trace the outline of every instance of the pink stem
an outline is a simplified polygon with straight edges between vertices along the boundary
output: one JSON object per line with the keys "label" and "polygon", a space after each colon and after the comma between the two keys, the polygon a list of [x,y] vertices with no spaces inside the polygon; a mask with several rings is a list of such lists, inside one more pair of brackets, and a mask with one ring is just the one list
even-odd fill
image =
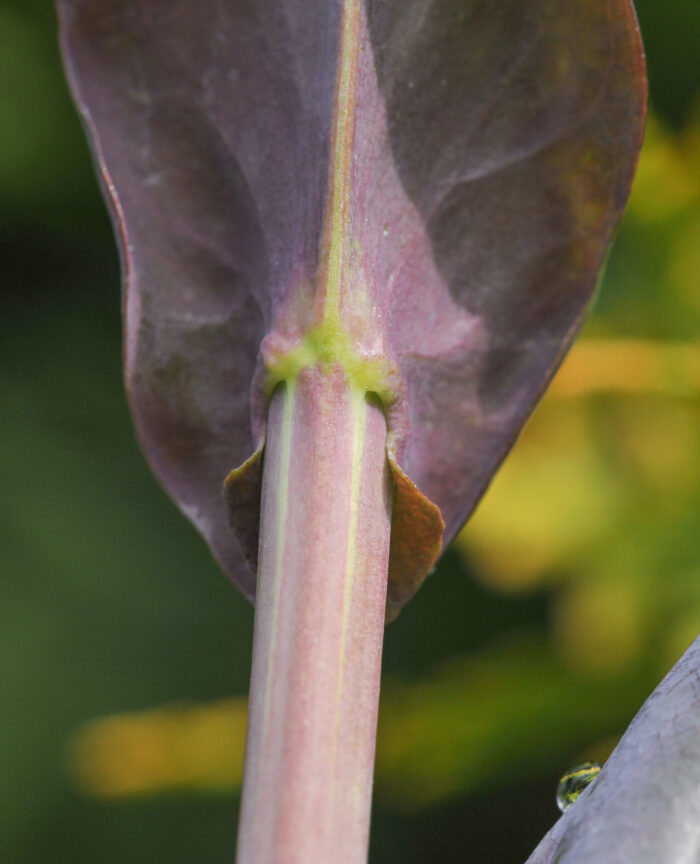
{"label": "pink stem", "polygon": [[311,367],[276,391],[270,403],[263,481],[258,582],[248,730],[237,864],[359,864],[366,862],[385,608],[391,514],[391,482],[386,457],[386,423],[381,407],[348,381],[340,369],[332,371]]}

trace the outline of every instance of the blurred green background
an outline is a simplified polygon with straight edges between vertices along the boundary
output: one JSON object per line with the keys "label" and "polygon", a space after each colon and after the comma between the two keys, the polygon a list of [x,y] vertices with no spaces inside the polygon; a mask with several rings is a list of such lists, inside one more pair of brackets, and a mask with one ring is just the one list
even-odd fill
{"label": "blurred green background", "polygon": [[[647,694],[700,630],[700,51],[700,4],[695,0],[637,0],[649,61],[652,114],[633,198],[610,260],[601,297],[578,344],[471,522],[415,600],[387,630],[371,850],[372,863],[522,862],[557,816],[553,798],[559,774],[582,758],[604,758]],[[79,123],[66,91],[57,52],[54,15],[49,0],[4,0],[0,9],[0,356],[0,860],[9,864],[232,862],[234,852],[253,611],[226,581],[200,539],[153,480],[134,442],[121,382],[118,259]]]}

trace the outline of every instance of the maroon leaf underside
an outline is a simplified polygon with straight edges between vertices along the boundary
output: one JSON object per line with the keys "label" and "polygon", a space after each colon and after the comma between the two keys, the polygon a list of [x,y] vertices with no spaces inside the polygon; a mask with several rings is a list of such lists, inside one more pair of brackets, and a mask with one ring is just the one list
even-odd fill
{"label": "maroon leaf underside", "polygon": [[[630,0],[495,0],[366,0],[361,4],[349,232],[358,254],[353,264],[370,294],[382,352],[400,371],[400,395],[388,418],[396,489],[389,590],[396,610],[416,589],[433,563],[438,523],[431,501],[444,519],[443,549],[466,520],[570,345],[590,302],[606,248],[626,202],[644,127],[645,87],[641,44]],[[125,358],[127,386],[140,442],[160,481],[206,538],[225,570],[249,597],[254,597],[260,467],[267,403],[259,387],[262,339],[297,339],[310,320],[326,201],[342,0],[148,0],[59,0],[64,57],[118,227],[125,278]],[[225,476],[249,459],[229,485],[230,516],[220,493]],[[307,286],[306,308],[299,298],[299,285]],[[422,513],[424,533],[414,528]]]}

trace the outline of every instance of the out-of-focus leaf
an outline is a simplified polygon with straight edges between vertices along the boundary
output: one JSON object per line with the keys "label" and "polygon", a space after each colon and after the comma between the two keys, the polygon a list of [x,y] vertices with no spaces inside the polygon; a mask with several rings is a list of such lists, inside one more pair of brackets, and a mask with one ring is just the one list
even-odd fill
{"label": "out-of-focus leaf", "polygon": [[639,219],[650,222],[663,220],[681,211],[697,199],[700,181],[695,172],[691,160],[685,156],[679,142],[666,132],[652,114],[645,133],[644,156],[640,161],[633,193],[630,200],[630,211]]}
{"label": "out-of-focus leaf", "polygon": [[[389,591],[391,604],[401,606],[425,576],[428,560],[411,542],[427,524],[419,546],[434,544],[439,527],[426,507],[404,506],[416,492],[404,474],[441,510],[447,544],[471,511],[569,345],[587,309],[606,247],[626,201],[642,133],[645,93],[641,45],[630,0],[499,0],[490,4],[461,0],[304,0],[247,2],[212,0],[58,0],[67,68],[118,224],[126,283],[126,378],[139,436],[158,477],[205,536],[224,567],[250,597],[255,591],[254,560],[249,571],[229,529],[220,491],[223,478],[265,440],[266,384],[288,357],[301,355],[324,322],[330,295],[337,292],[331,356],[373,371],[367,386],[382,395],[389,419],[388,449],[398,482]],[[252,505],[232,509],[244,546],[255,550],[257,460],[249,461],[244,484]],[[329,329],[316,342],[327,352]]]}
{"label": "out-of-focus leaf", "polygon": [[[620,679],[599,681],[571,672],[537,638],[520,638],[468,657],[458,658],[413,682],[389,680],[383,691],[379,717],[376,776],[378,801],[393,808],[416,809],[468,791],[520,783],[524,778],[547,774],[566,762],[571,752],[581,752],[624,727],[646,686],[644,676],[627,677],[624,696],[620,696]],[[84,724],[70,739],[68,764],[74,783],[86,793],[103,799],[159,794],[170,791],[223,792],[241,788],[247,701],[232,699],[201,705],[174,705],[143,712],[108,716]]]}
{"label": "out-of-focus leaf", "polygon": [[[610,544],[619,546],[630,532],[638,533],[639,523],[653,519],[658,526],[667,518],[677,521],[680,509],[689,517],[699,512],[696,504],[700,478],[696,449],[700,426],[696,397],[700,394],[700,346],[694,343],[666,343],[649,340],[619,340],[581,339],[568,356],[537,413],[466,528],[459,534],[458,545],[476,560],[483,579],[501,590],[521,590],[564,578],[568,572],[619,570],[621,561],[610,562]],[[646,529],[634,541],[648,563],[655,557],[648,548],[656,532]]]}
{"label": "out-of-focus leaf", "polygon": [[647,864],[682,864],[697,860],[700,847],[700,650],[699,637],[659,685],[640,710],[598,777],[555,825],[528,860],[527,864],[585,864],[592,861],[609,864],[625,861]]}

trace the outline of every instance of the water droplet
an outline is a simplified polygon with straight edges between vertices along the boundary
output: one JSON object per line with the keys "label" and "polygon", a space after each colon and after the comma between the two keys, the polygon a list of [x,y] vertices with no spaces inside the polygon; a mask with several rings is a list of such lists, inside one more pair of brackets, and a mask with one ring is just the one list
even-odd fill
{"label": "water droplet", "polygon": [[563,812],[577,799],[588,785],[595,780],[601,769],[600,763],[594,762],[586,762],[575,767],[566,772],[560,780],[557,788],[556,799],[559,809]]}
{"label": "water droplet", "polygon": [[383,236],[385,236],[385,237],[389,235],[389,227],[388,223],[384,222],[382,229]]}
{"label": "water droplet", "polygon": [[409,89],[413,89],[415,85],[414,82],[415,81],[409,80],[407,83],[407,85]]}

